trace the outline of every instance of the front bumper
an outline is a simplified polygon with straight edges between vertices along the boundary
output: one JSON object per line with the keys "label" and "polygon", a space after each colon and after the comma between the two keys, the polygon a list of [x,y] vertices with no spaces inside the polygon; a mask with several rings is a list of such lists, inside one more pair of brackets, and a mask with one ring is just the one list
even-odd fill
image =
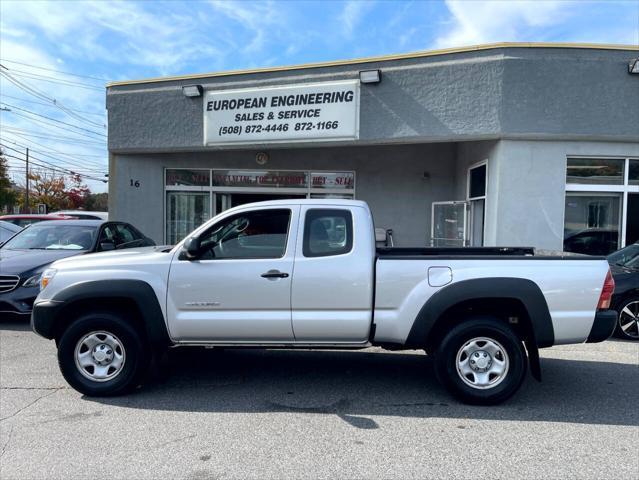
{"label": "front bumper", "polygon": [[55,319],[60,309],[65,303],[56,301],[46,300],[44,301],[40,301],[34,304],[32,313],[31,314],[31,328],[34,332],[47,339],[53,339],[55,336]]}
{"label": "front bumper", "polygon": [[618,315],[615,310],[602,310],[597,312],[589,335],[585,343],[595,343],[607,340],[613,333],[616,326]]}
{"label": "front bumper", "polygon": [[34,301],[39,292],[39,287],[23,287],[20,286],[8,292],[0,293],[0,317],[9,316],[23,317],[26,318],[31,313]]}

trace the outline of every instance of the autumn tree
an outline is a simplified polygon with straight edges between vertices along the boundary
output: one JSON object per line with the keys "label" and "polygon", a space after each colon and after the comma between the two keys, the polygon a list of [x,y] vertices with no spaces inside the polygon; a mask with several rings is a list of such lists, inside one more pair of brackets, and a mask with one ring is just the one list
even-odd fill
{"label": "autumn tree", "polygon": [[8,175],[8,164],[3,152],[0,148],[0,209],[11,208],[16,202],[17,198],[17,194]]}
{"label": "autumn tree", "polygon": [[86,204],[91,192],[87,185],[82,183],[82,179],[80,175],[74,174],[76,175],[71,176],[71,181],[72,185],[67,192],[68,208],[75,209],[79,209],[86,208]]}
{"label": "autumn tree", "polygon": [[46,204],[50,210],[58,210],[66,208],[69,202],[66,187],[66,182],[64,176],[57,176],[53,174],[45,173],[29,173],[30,189],[30,202],[32,205],[40,203]]}

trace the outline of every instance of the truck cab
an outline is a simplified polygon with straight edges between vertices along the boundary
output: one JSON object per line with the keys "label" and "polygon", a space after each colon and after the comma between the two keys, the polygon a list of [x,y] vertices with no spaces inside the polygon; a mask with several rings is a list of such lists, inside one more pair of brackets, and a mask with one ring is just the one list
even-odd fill
{"label": "truck cab", "polygon": [[168,325],[171,338],[178,342],[207,342],[276,344],[297,343],[307,344],[324,343],[359,345],[368,343],[372,322],[375,246],[371,214],[365,202],[322,201],[299,204],[284,200],[237,207],[223,213],[213,223],[195,231],[175,253],[168,281],[167,309]]}

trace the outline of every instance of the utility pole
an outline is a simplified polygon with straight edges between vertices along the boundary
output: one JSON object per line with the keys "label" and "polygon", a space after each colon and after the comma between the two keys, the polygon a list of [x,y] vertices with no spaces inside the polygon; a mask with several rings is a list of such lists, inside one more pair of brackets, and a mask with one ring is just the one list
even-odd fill
{"label": "utility pole", "polygon": [[25,205],[26,213],[32,213],[30,212],[29,201],[29,150],[30,149],[26,148],[26,178],[25,201]]}

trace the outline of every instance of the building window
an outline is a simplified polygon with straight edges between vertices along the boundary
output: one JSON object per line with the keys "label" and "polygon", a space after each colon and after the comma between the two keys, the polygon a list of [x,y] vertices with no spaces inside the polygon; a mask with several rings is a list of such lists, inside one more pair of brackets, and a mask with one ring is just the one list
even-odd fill
{"label": "building window", "polygon": [[606,185],[623,185],[624,181],[624,169],[625,159],[606,159],[584,158],[568,158],[567,166],[566,179],[566,183]]}
{"label": "building window", "polygon": [[487,173],[487,164],[485,163],[470,168],[468,174],[468,198],[470,211],[469,220],[470,218],[469,245],[475,247],[483,246],[484,242],[484,232],[486,197]]}
{"label": "building window", "polygon": [[590,158],[579,157],[567,159],[564,235],[564,251],[595,255],[606,255],[626,245],[639,241],[639,216],[637,212],[639,201],[639,160],[626,158]]}
{"label": "building window", "polygon": [[632,185],[639,185],[639,160],[630,160],[629,163],[629,184]]}
{"label": "building window", "polygon": [[471,168],[469,171],[469,188],[468,197],[469,199],[478,198],[482,198],[486,196],[486,174],[487,170],[486,163],[477,167]]}
{"label": "building window", "polygon": [[587,195],[573,194],[566,196],[565,210],[564,251],[581,253],[593,255],[606,255],[618,249],[619,238],[620,200],[620,195]]}

